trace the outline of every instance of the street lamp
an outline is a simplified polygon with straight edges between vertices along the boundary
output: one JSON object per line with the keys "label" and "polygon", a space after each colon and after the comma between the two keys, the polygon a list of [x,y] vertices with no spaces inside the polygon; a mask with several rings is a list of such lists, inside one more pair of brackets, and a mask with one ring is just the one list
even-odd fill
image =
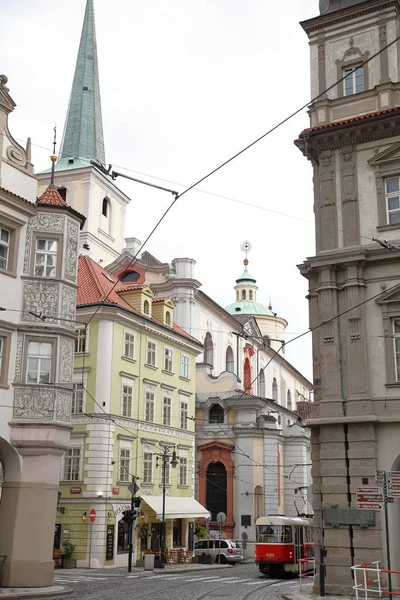
{"label": "street lamp", "polygon": [[[162,454],[157,454],[157,461],[156,466],[158,466],[158,459],[161,458],[162,462],[162,479],[163,483],[162,488],[163,495],[162,510],[162,517],[161,540],[161,564],[163,568],[165,564],[165,555],[166,533],[165,507],[166,491],[166,468],[168,461],[171,456],[169,452],[169,448],[164,447]],[[172,457],[169,463],[172,467],[172,468],[176,468],[179,462],[176,453],[175,448],[172,453]]]}

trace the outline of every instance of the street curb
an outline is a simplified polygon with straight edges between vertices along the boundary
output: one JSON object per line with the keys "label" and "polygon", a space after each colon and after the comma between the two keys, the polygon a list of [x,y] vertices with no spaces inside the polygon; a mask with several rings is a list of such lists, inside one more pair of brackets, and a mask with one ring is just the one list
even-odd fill
{"label": "street curb", "polygon": [[39,592],[35,592],[34,590],[26,592],[0,593],[0,600],[12,600],[40,598],[44,598],[61,596],[68,595],[74,592],[72,588],[64,588],[62,589],[45,591]]}

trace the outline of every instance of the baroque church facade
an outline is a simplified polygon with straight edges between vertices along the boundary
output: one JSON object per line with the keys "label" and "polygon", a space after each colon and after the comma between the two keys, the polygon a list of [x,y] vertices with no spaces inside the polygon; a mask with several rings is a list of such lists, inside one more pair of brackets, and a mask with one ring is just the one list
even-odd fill
{"label": "baroque church facade", "polygon": [[[315,329],[313,333],[313,355],[315,398],[309,423],[312,432],[313,500],[318,549],[316,556],[319,562],[319,549],[326,549],[327,593],[344,593],[352,588],[351,565],[379,560],[384,567],[390,564],[387,553],[383,511],[365,511],[357,509],[357,487],[377,487],[376,470],[389,472],[399,470],[400,398],[399,340],[400,290],[399,262],[400,216],[400,130],[399,107],[400,66],[398,48],[400,5],[396,0],[320,0],[320,15],[301,24],[309,39],[311,56],[311,97],[317,99],[309,106],[310,124],[295,143],[314,168],[314,204],[317,252],[300,266],[300,271],[309,281],[310,326]],[[389,531],[393,532],[390,555],[392,568],[398,569],[400,508],[398,499],[388,505]]]}

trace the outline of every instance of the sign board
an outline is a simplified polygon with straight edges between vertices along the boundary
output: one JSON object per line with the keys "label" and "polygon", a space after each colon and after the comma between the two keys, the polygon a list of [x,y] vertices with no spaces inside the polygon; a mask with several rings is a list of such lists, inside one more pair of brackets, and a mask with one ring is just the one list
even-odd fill
{"label": "sign board", "polygon": [[81,487],[71,487],[70,490],[70,494],[81,494],[82,490]]}
{"label": "sign board", "polygon": [[224,524],[227,518],[225,513],[223,512],[219,512],[217,515],[216,519],[219,524]]}
{"label": "sign board", "polygon": [[393,471],[388,473],[387,482],[387,494],[388,498],[400,498],[400,471]]}
{"label": "sign board", "polygon": [[130,504],[112,504],[113,509],[115,517],[117,522],[122,519],[123,513],[125,511],[130,510]]}
{"label": "sign board", "polygon": [[93,523],[96,519],[96,511],[93,507],[90,511],[90,522]]}
{"label": "sign board", "polygon": [[368,487],[360,487],[356,489],[357,494],[357,508],[363,510],[380,510],[383,505],[384,499],[382,491],[378,488]]}
{"label": "sign board", "polygon": [[114,532],[115,526],[113,525],[107,525],[106,546],[106,561],[109,561],[113,560],[114,556]]}
{"label": "sign board", "polygon": [[128,486],[128,490],[132,493],[131,494],[135,495],[139,490],[140,489],[138,485],[134,482],[133,482]]}
{"label": "sign board", "polygon": [[119,495],[120,491],[120,488],[116,487],[112,488],[112,494],[115,495]]}
{"label": "sign board", "polygon": [[385,471],[381,470],[376,470],[375,474],[375,478],[376,482],[378,485],[383,486],[384,482],[385,475]]}

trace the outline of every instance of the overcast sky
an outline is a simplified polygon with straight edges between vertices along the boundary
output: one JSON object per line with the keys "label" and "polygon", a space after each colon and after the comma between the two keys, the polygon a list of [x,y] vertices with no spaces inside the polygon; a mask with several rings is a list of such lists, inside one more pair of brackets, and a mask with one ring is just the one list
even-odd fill
{"label": "overcast sky", "polygon": [[[298,22],[318,15],[318,0],[147,0],[95,0],[96,25],[106,158],[116,168],[170,180],[176,190],[193,183],[309,100],[309,42]],[[180,199],[149,242],[146,248],[163,262],[182,255],[196,259],[196,277],[203,283],[203,290],[223,306],[234,301],[233,285],[243,269],[240,245],[245,239],[252,241],[249,269],[259,285],[258,300],[267,304],[271,298],[274,311],[288,320],[287,340],[308,328],[307,283],[295,266],[314,253],[314,235],[311,167],[292,142],[308,124],[308,113],[304,111],[199,186],[203,190],[232,198],[230,200],[193,190]],[[8,87],[17,107],[10,119],[11,133],[20,141],[32,136],[33,161],[37,172],[49,167],[49,153],[55,122],[61,139],[73,77],[86,1],[1,0],[2,36],[0,51],[0,71],[8,76]],[[118,184],[132,199],[127,214],[126,237],[136,237],[143,241],[171,200],[171,195],[118,179]],[[288,346],[286,357],[308,377],[312,377],[310,335]]]}

